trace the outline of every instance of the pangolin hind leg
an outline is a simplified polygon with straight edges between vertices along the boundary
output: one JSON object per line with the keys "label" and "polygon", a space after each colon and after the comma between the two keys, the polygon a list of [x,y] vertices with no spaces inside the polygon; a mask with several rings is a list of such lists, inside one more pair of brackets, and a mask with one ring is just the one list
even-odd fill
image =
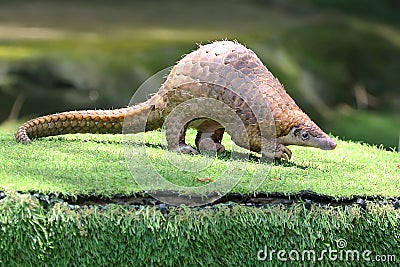
{"label": "pangolin hind leg", "polygon": [[222,152],[226,149],[221,143],[225,129],[217,122],[213,120],[205,120],[200,123],[196,128],[198,132],[196,136],[195,143],[197,148],[200,152],[207,151]]}
{"label": "pangolin hind leg", "polygon": [[[166,137],[168,145],[169,150],[187,154],[198,154],[198,151],[203,152],[211,151],[214,152],[221,152],[225,150],[225,148],[221,143],[223,136],[224,132],[224,128],[217,122],[213,120],[201,118],[202,119],[195,119],[184,125],[180,125],[172,122],[174,120],[167,120],[165,124],[166,130]],[[198,131],[196,136],[195,143],[198,150],[195,149],[186,143],[186,133],[188,127],[194,128]]]}
{"label": "pangolin hind leg", "polygon": [[188,124],[182,125],[178,124],[174,124],[174,120],[167,120],[164,125],[166,129],[166,138],[169,150],[172,151],[185,154],[198,154],[199,152],[195,149],[186,143],[186,134],[188,126]]}

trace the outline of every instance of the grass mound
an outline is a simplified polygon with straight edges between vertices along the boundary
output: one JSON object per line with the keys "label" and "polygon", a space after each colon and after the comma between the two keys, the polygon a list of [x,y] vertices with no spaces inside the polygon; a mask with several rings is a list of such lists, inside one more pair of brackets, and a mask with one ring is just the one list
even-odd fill
{"label": "grass mound", "polygon": [[[236,172],[242,176],[231,192],[236,193],[250,193],[253,189],[250,184],[255,175],[262,176],[263,181],[256,192],[273,192],[292,193],[304,190],[310,190],[320,194],[336,197],[367,196],[398,197],[400,190],[400,153],[388,151],[364,144],[343,141],[339,140],[337,149],[333,151],[323,151],[318,149],[299,147],[291,147],[293,155],[292,161],[270,164],[259,164],[251,154],[248,160],[230,160],[229,154],[215,157],[210,157],[187,155],[179,155],[162,148],[162,135],[156,131],[145,134],[147,144],[144,148],[147,161],[139,157],[125,158],[121,135],[70,135],[46,138],[35,140],[28,146],[16,143],[11,133],[0,133],[0,168],[1,186],[3,190],[35,191],[46,193],[61,193],[67,195],[97,195],[110,196],[118,194],[123,195],[130,195],[143,191],[136,181],[151,171],[161,176],[175,185],[195,187],[204,185],[195,178],[210,178],[217,181],[228,170],[234,166]],[[156,183],[152,185],[154,190],[166,189]],[[228,149],[233,146],[227,138],[224,142]],[[139,142],[133,149],[142,148],[144,144]],[[189,140],[195,138],[192,130],[189,134]],[[130,173],[127,162],[134,175]]]}

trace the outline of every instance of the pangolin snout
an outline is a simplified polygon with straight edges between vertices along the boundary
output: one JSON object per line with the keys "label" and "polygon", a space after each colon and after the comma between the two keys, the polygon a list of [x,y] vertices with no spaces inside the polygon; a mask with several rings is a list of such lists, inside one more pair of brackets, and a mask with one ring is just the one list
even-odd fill
{"label": "pangolin snout", "polygon": [[329,142],[329,146],[331,150],[335,149],[337,145],[334,141],[330,140]]}
{"label": "pangolin snout", "polygon": [[324,150],[331,150],[335,149],[337,145],[332,139],[328,137],[325,142],[324,142],[320,148]]}

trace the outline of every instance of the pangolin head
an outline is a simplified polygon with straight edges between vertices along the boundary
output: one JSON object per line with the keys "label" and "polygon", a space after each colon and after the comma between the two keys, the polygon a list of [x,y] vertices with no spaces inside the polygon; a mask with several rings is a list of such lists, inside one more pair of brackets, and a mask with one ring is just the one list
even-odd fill
{"label": "pangolin head", "polygon": [[319,148],[323,150],[332,150],[336,148],[337,144],[323,131],[311,120],[308,116],[301,112],[295,117],[300,118],[291,125],[293,125],[287,135],[279,137],[279,142],[285,145],[295,145]]}

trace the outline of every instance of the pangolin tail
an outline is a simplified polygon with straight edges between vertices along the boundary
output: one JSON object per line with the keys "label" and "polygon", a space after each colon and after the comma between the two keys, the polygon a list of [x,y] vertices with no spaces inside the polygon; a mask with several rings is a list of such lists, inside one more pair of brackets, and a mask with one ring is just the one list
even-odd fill
{"label": "pangolin tail", "polygon": [[159,112],[155,110],[154,106],[147,101],[134,106],[119,109],[107,110],[90,110],[72,111],[48,115],[36,118],[25,122],[18,130],[15,135],[16,141],[25,144],[29,144],[33,138],[78,133],[95,133],[112,134],[121,133],[123,128],[127,127],[129,133],[153,130],[162,127],[162,118]]}

